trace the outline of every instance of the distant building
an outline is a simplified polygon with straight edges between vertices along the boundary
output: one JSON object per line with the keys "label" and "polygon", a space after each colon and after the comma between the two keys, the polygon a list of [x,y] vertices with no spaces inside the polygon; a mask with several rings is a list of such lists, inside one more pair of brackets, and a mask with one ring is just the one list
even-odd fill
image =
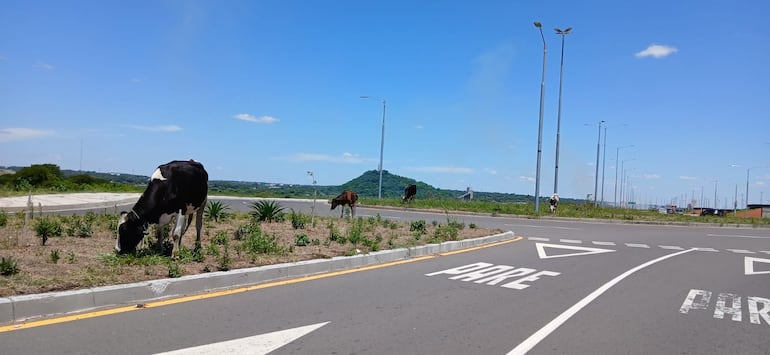
{"label": "distant building", "polygon": [[742,218],[770,218],[770,205],[766,204],[750,204],[746,210],[740,211],[736,213],[736,216]]}

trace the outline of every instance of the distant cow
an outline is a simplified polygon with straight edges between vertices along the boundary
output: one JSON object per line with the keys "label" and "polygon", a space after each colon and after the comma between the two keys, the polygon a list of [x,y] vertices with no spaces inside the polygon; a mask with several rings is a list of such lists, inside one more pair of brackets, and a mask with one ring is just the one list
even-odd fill
{"label": "distant cow", "polygon": [[402,202],[408,202],[414,199],[415,196],[417,192],[417,186],[414,184],[409,184],[404,190],[404,194],[402,197]]}
{"label": "distant cow", "polygon": [[145,190],[130,212],[121,212],[115,249],[119,253],[132,253],[136,251],[136,247],[143,238],[150,224],[157,224],[156,231],[158,250],[163,251],[163,227],[176,218],[176,222],[172,232],[173,240],[177,246],[176,250],[172,248],[172,256],[176,256],[181,243],[182,236],[186,231],[193,216],[196,216],[196,246],[200,246],[200,239],[203,213],[207,199],[208,185],[208,174],[201,163],[191,160],[189,161],[174,161],[159,166],[152,175]]}
{"label": "distant cow", "polygon": [[555,213],[559,203],[559,198],[558,194],[554,193],[550,198],[549,200],[550,206],[550,210],[552,214]]}
{"label": "distant cow", "polygon": [[349,190],[344,190],[341,194],[331,200],[331,210],[334,210],[336,207],[341,205],[341,218],[344,216],[345,205],[349,206],[351,211],[351,217],[355,218],[355,205],[358,199],[358,195],[356,193]]}

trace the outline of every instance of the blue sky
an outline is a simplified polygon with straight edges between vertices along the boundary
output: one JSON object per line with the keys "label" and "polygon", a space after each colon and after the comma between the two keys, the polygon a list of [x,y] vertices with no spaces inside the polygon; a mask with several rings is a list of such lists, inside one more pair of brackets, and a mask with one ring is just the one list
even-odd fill
{"label": "blue sky", "polygon": [[442,188],[534,195],[535,186],[543,43],[532,21],[541,21],[548,47],[541,166],[540,194],[553,193],[561,40],[553,28],[574,28],[565,41],[558,193],[580,199],[594,193],[598,122],[604,120],[598,190],[607,202],[615,201],[615,176],[627,177],[630,200],[646,203],[698,200],[697,204],[714,205],[715,187],[719,207],[731,206],[735,196],[743,204],[749,167],[749,203],[770,202],[770,33],[766,29],[770,3],[763,1],[288,1],[0,1],[0,165],[58,164],[61,168],[146,174],[168,160],[193,158],[205,163],[211,179],[310,184],[309,170],[321,185],[341,184],[379,166],[383,98],[387,102],[383,169]]}

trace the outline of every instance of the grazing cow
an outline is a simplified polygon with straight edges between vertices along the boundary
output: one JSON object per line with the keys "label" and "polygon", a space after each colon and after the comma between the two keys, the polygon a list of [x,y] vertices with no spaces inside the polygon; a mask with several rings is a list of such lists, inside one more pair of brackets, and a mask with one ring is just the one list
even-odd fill
{"label": "grazing cow", "polygon": [[404,196],[402,196],[402,202],[406,203],[414,199],[415,196],[417,192],[417,186],[414,184],[409,184],[404,190]]}
{"label": "grazing cow", "polygon": [[358,199],[358,195],[356,193],[349,190],[344,190],[341,194],[331,200],[331,210],[334,210],[336,207],[341,205],[341,218],[343,217],[345,208],[345,204],[349,206],[351,211],[351,217],[355,218],[355,205]]}
{"label": "grazing cow", "polygon": [[172,232],[173,240],[177,246],[176,250],[172,247],[172,256],[175,256],[181,246],[181,238],[189,225],[194,214],[196,218],[196,247],[200,245],[200,239],[203,213],[207,199],[208,187],[208,174],[201,163],[191,160],[189,161],[173,161],[159,166],[152,175],[145,190],[130,212],[121,212],[115,249],[119,253],[132,253],[136,251],[137,244],[143,239],[150,224],[157,224],[156,231],[158,251],[163,251],[163,227],[176,218],[176,222]]}
{"label": "grazing cow", "polygon": [[550,206],[550,210],[552,214],[555,213],[559,203],[559,198],[558,194],[554,193],[550,198],[549,200]]}

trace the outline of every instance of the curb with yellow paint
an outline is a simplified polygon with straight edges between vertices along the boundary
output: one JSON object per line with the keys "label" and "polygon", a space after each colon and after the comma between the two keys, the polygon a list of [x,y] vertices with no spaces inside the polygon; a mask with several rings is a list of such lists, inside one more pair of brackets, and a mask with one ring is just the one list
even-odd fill
{"label": "curb with yellow paint", "polygon": [[[0,298],[0,324],[10,324],[0,327],[0,332],[124,312],[144,308],[154,307],[270,287],[324,278],[376,268],[423,260],[521,240],[511,231],[489,236],[415,247],[382,251],[346,257],[339,257],[257,267],[136,283],[70,291]],[[29,320],[84,311],[97,310],[89,313],[74,314],[69,316],[35,321]]]}

